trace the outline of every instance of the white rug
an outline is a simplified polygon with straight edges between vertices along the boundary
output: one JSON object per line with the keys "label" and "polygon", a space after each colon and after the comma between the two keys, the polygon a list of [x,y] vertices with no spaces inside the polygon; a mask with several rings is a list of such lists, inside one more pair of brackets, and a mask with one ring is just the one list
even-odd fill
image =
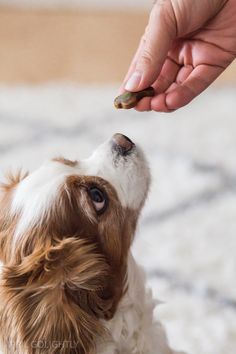
{"label": "white rug", "polygon": [[0,87],[0,165],[2,173],[7,169],[23,166],[30,169],[37,167],[44,159],[61,153],[70,158],[87,156],[99,144],[116,132],[122,132],[141,144],[146,151],[150,162],[153,178],[152,190],[144,211],[134,249],[137,257],[147,270],[150,282],[156,296],[166,303],[158,308],[157,314],[165,323],[171,343],[177,348],[186,350],[190,354],[235,354],[236,350],[236,172],[236,88],[209,90],[187,107],[172,114],[145,113],[141,114],[133,110],[127,111],[118,111],[113,108],[113,99],[116,94],[116,87],[83,87],[62,84],[34,87]]}

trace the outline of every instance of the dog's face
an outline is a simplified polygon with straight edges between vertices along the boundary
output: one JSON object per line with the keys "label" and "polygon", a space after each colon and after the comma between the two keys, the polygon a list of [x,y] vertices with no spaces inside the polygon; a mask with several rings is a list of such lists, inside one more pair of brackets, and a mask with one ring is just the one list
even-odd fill
{"label": "dog's face", "polygon": [[[102,333],[100,318],[108,319],[113,316],[119,301],[126,289],[126,268],[129,249],[133,238],[139,212],[146,198],[150,179],[149,170],[141,150],[126,137],[117,133],[112,139],[99,147],[90,158],[80,161],[72,161],[61,158],[53,159],[28,176],[12,178],[3,188],[1,199],[0,238],[1,249],[0,256],[5,268],[3,274],[5,305],[16,306],[10,322],[5,318],[6,326],[17,342],[17,330],[21,333],[25,347],[42,335],[55,340],[68,337],[79,340],[80,353],[90,353],[94,345],[94,337]],[[13,288],[17,292],[18,306],[12,296]],[[41,305],[45,311],[38,312]]]}

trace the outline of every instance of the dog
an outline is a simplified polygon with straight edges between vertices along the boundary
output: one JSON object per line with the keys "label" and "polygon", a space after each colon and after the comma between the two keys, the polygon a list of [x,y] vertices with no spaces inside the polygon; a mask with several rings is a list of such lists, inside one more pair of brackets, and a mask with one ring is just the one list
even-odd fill
{"label": "dog", "polygon": [[162,325],[154,319],[153,313],[156,303],[152,297],[151,291],[146,289],[145,276],[135,261],[130,250],[140,212],[147,196],[150,183],[150,173],[143,151],[127,137],[121,134],[115,134],[112,139],[102,144],[87,160],[73,161],[59,157],[47,162],[31,174],[10,175],[7,182],[2,184],[0,203],[0,259],[2,263],[0,290],[0,345],[3,354],[11,354],[172,354],[177,353],[170,348]]}

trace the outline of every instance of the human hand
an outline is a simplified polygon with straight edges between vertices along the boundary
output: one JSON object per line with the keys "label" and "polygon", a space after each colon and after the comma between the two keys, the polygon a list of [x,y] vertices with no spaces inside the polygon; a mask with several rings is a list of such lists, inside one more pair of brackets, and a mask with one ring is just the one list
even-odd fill
{"label": "human hand", "polygon": [[152,98],[144,98],[137,104],[136,109],[140,111],[151,110],[165,112],[170,112],[187,104],[210,85],[226,68],[236,58],[236,0],[157,0],[152,9],[148,25],[124,81],[121,90],[136,91],[142,90],[151,85],[155,88],[156,95]]}

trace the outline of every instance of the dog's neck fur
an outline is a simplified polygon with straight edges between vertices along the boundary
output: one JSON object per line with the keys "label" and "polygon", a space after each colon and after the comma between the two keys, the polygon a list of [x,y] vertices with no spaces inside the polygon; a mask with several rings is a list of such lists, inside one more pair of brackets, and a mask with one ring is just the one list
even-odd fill
{"label": "dog's neck fur", "polygon": [[174,354],[174,352],[169,348],[164,330],[159,322],[154,320],[154,309],[158,303],[153,299],[151,289],[146,288],[146,281],[144,272],[136,263],[131,253],[130,254],[128,260],[128,273],[127,282],[128,288],[126,293],[120,303],[113,319],[104,324],[111,334],[110,341],[100,345],[97,354]]}

